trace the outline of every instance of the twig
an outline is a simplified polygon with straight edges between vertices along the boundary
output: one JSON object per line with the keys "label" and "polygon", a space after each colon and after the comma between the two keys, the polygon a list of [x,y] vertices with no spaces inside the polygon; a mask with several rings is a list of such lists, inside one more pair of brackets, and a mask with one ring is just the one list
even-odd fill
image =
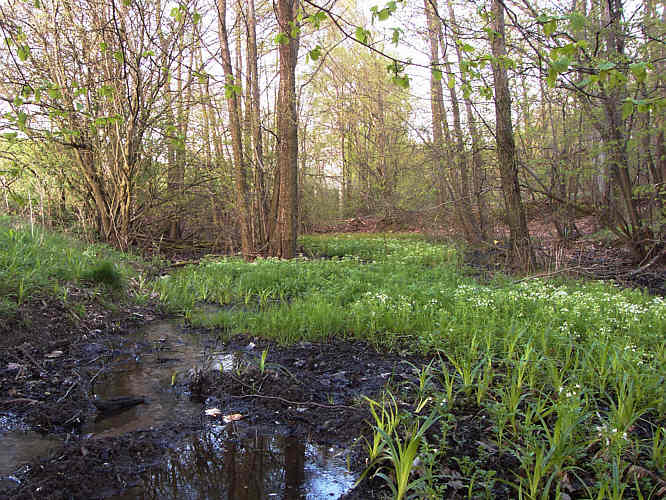
{"label": "twig", "polygon": [[248,394],[250,395],[236,396],[232,396],[237,399],[254,398],[258,398],[278,400],[290,405],[297,406],[315,406],[323,408],[334,409],[348,409],[353,410],[360,411],[360,409],[356,407],[347,406],[343,405],[327,405],[314,402],[296,402],[292,401],[276,396],[271,396],[256,394]]}
{"label": "twig", "polygon": [[14,398],[16,399],[0,400],[0,404],[10,404],[24,402],[28,402],[26,403],[33,404],[40,403],[40,401],[28,398]]}
{"label": "twig", "polygon": [[56,401],[56,403],[60,403],[67,398],[74,387],[78,384],[78,379],[77,381],[73,382],[69,388],[63,396]]}
{"label": "twig", "polygon": [[104,366],[90,379],[89,383],[91,388],[92,388],[94,382],[97,377],[104,371],[106,367]]}
{"label": "twig", "polygon": [[579,266],[575,266],[573,267],[565,268],[558,270],[550,272],[533,275],[514,281],[514,283],[518,283],[529,280],[534,279],[553,276],[559,274],[569,271],[583,269]]}
{"label": "twig", "polygon": [[42,369],[42,365],[37,361],[35,359],[27,350],[27,349],[24,344],[20,348],[21,352],[39,369],[41,370]]}

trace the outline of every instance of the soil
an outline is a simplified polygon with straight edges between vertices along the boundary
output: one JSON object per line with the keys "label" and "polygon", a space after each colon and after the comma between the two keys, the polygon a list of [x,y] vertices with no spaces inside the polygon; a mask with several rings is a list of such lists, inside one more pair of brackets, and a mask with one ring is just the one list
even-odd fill
{"label": "soil", "polygon": [[[1,430],[31,431],[61,440],[62,445],[29,463],[0,481],[0,498],[101,498],[114,497],[136,485],[142,474],[159,465],[169,453],[189,436],[195,435],[214,422],[203,414],[203,408],[224,407],[225,413],[242,415],[243,420],[234,423],[239,433],[263,429],[266,433],[300,437],[318,444],[349,448],[349,465],[357,475],[365,464],[359,437],[368,431],[369,412],[361,394],[376,396],[389,381],[403,380],[410,371],[402,357],[380,354],[367,345],[355,342],[335,342],[328,344],[300,344],[287,349],[246,335],[230,339],[224,347],[230,352],[239,351],[244,361],[233,373],[200,370],[178,384],[178,390],[194,401],[201,402],[201,413],[189,421],[179,419],[150,428],[118,434],[85,434],[86,425],[98,416],[100,404],[93,400],[92,382],[114,360],[130,354],[139,358],[153,348],[150,344],[128,342],[131,333],[161,316],[155,307],[120,306],[113,314],[105,310],[108,305],[91,299],[83,289],[73,293],[86,305],[85,315],[78,317],[73,309],[54,299],[38,298],[22,306],[18,318],[0,328],[0,423],[14,422]],[[346,498],[373,498],[367,486],[351,493]],[[259,359],[264,348],[270,354],[263,371],[259,369]],[[194,335],[209,336],[211,332],[199,331]]]}

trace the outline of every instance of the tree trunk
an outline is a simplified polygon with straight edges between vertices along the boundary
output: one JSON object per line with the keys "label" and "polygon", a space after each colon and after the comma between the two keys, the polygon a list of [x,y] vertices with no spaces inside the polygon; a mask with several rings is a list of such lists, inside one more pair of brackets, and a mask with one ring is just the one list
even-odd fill
{"label": "tree trunk", "polygon": [[495,91],[496,136],[497,157],[499,166],[507,220],[510,234],[510,259],[524,270],[529,270],[535,263],[519,186],[511,112],[511,98],[509,88],[507,70],[503,60],[506,56],[504,10],[501,0],[492,0],[493,27],[494,32],[491,36],[491,44],[493,59],[492,66]]}
{"label": "tree trunk", "polygon": [[279,45],[279,91],[276,109],[277,115],[277,129],[278,143],[277,168],[279,172],[279,181],[273,188],[278,190],[276,204],[276,217],[274,229],[271,235],[270,248],[272,256],[289,259],[295,257],[298,228],[298,122],[295,83],[295,72],[299,43],[299,33],[293,28],[295,21],[295,8],[296,0],[277,0],[277,18],[280,31],[287,36],[288,41]]}
{"label": "tree trunk", "polygon": [[241,235],[241,249],[243,256],[247,259],[251,258],[255,251],[250,218],[246,167],[242,143],[242,135],[238,97],[238,86],[240,80],[236,81],[234,77],[226,23],[226,0],[218,0],[219,34],[221,49],[222,64],[226,83],[225,87],[230,123],[230,130],[231,134],[237,208],[239,212]]}

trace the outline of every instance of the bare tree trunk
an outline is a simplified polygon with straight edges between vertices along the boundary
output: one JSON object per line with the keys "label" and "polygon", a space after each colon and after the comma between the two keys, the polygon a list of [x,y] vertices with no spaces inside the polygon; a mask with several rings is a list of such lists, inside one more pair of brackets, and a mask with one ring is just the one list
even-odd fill
{"label": "bare tree trunk", "polygon": [[[472,179],[474,194],[476,201],[478,216],[479,237],[483,240],[487,239],[487,219],[485,201],[483,196],[484,172],[481,154],[481,144],[471,100],[469,96],[463,96],[468,126],[470,133],[472,145]],[[459,43],[459,32],[454,10],[451,0],[447,0],[449,16],[453,28],[455,47],[459,67],[463,60],[462,52]],[[462,84],[467,84],[467,76],[461,71]]]}
{"label": "bare tree trunk", "polygon": [[507,69],[502,61],[506,56],[504,10],[501,0],[492,0],[493,30],[491,37],[491,44],[493,59],[492,65],[495,93],[496,135],[497,155],[505,204],[506,215],[510,233],[510,244],[511,260],[525,270],[533,266],[534,258],[519,186],[511,112],[511,98],[509,89]]}
{"label": "bare tree trunk", "polygon": [[[443,205],[448,195],[453,201],[457,197],[452,191],[450,184],[447,179],[446,165],[450,158],[449,146],[450,138],[443,100],[443,92],[441,78],[436,76],[436,71],[431,72],[431,107],[433,134],[433,143],[435,170],[438,177],[438,202]],[[433,70],[441,70],[439,55],[439,37],[440,27],[439,22],[433,12],[430,0],[424,0],[424,6],[428,23],[428,36],[430,44],[430,57]],[[462,217],[457,201],[454,206],[457,218],[461,221]]]}
{"label": "bare tree trunk", "polygon": [[234,168],[237,208],[239,212],[241,235],[241,249],[243,256],[247,259],[253,256],[255,250],[251,225],[248,195],[246,164],[243,152],[239,105],[238,100],[238,82],[234,78],[231,56],[229,46],[226,19],[226,0],[218,0],[218,18],[222,63],[226,82],[225,87],[230,123],[230,131],[232,139],[232,149]]}
{"label": "bare tree trunk", "polygon": [[247,69],[249,84],[249,99],[247,105],[252,138],[252,160],[254,165],[255,197],[255,214],[258,220],[257,244],[263,246],[267,243],[268,235],[268,216],[269,210],[265,182],[265,173],[261,119],[261,105],[259,85],[257,44],[256,35],[256,12],[254,0],[247,0],[248,23],[247,28]]}
{"label": "bare tree trunk", "polygon": [[279,181],[274,187],[278,192],[276,203],[276,219],[270,242],[271,254],[276,257],[293,258],[296,253],[296,244],[298,229],[298,123],[295,81],[295,72],[299,43],[298,33],[294,29],[296,0],[277,0],[277,18],[280,31],[288,37],[288,41],[279,45],[279,74],[280,78],[278,99],[276,108],[278,144],[277,167],[279,174]]}

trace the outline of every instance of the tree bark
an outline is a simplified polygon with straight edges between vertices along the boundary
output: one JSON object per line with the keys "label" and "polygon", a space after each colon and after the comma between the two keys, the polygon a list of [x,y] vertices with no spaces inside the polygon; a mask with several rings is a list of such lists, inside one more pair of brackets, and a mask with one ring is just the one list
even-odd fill
{"label": "tree bark", "polygon": [[295,257],[298,228],[298,123],[295,80],[295,73],[299,44],[299,34],[295,26],[295,14],[296,0],[277,0],[277,18],[280,32],[286,35],[288,40],[279,45],[279,91],[276,109],[277,115],[277,129],[278,143],[277,168],[279,172],[279,181],[273,188],[278,190],[276,204],[276,219],[270,242],[270,248],[272,256],[288,259]]}
{"label": "tree bark", "polygon": [[534,265],[534,258],[519,186],[511,112],[511,99],[506,66],[504,62],[506,55],[504,9],[500,0],[492,0],[493,30],[491,37],[491,46],[493,58],[492,67],[495,92],[496,140],[497,154],[506,213],[506,217],[510,234],[510,256],[512,261],[526,271]]}
{"label": "tree bark", "polygon": [[228,108],[231,134],[237,208],[239,213],[241,236],[241,247],[242,255],[247,259],[251,258],[255,251],[250,216],[247,180],[247,168],[243,152],[241,123],[237,89],[240,82],[234,78],[231,55],[230,53],[226,20],[226,0],[218,0],[218,18],[222,63],[226,83],[225,90]]}

